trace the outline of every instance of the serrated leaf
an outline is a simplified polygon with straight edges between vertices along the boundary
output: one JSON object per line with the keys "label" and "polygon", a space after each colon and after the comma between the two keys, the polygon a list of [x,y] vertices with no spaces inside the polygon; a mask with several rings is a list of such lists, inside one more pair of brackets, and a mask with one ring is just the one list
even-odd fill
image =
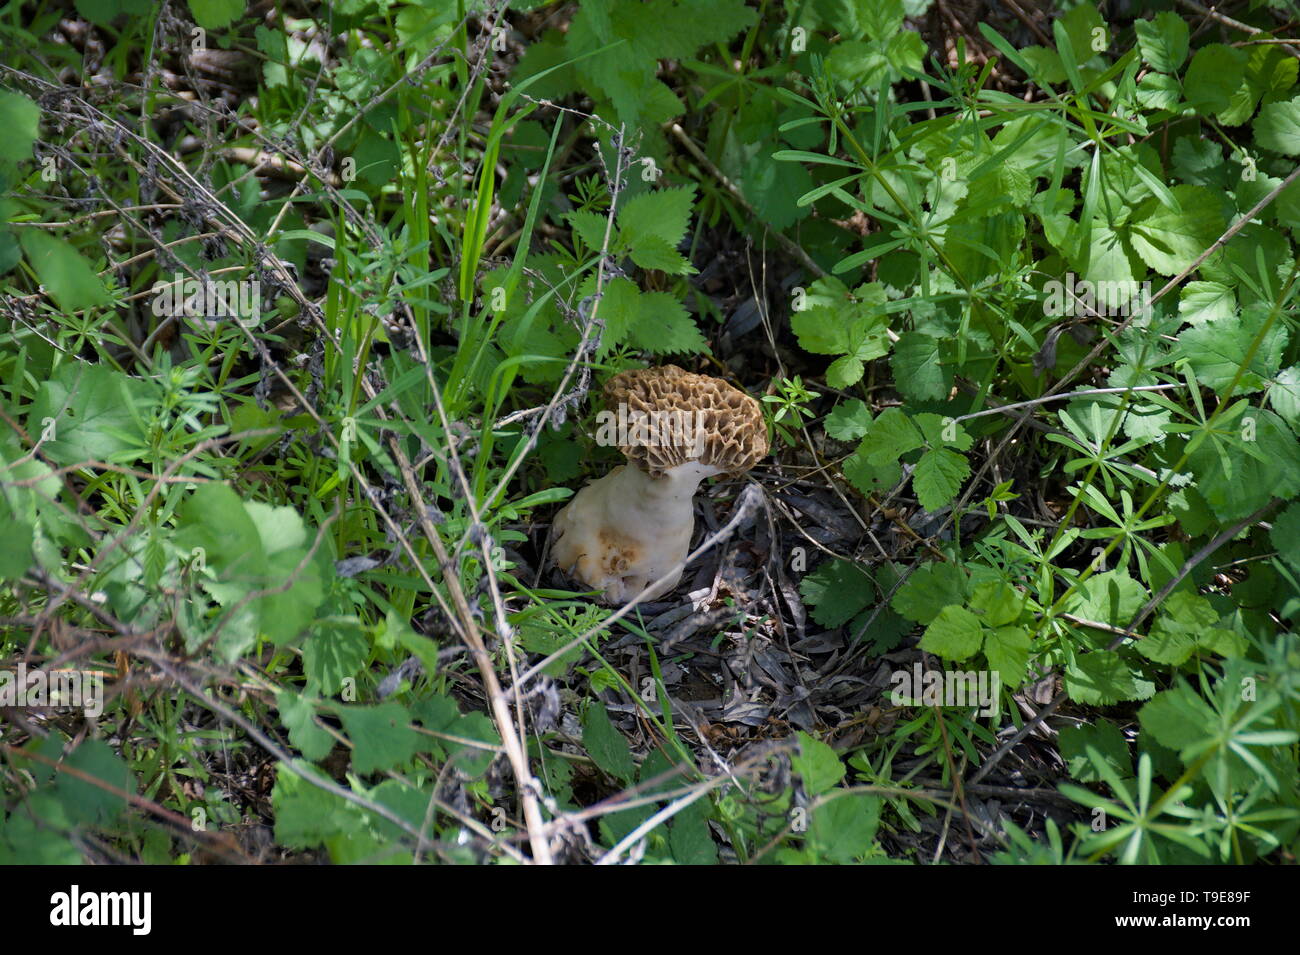
{"label": "serrated leaf", "polygon": [[842,390],[846,389],[857,383],[863,376],[865,369],[863,362],[854,356],[849,355],[838,358],[828,366],[826,373],[827,384],[831,387]]}
{"label": "serrated leaf", "polygon": [[914,570],[897,591],[891,601],[892,608],[901,615],[922,624],[929,624],[946,605],[964,603],[966,595],[966,576],[961,569],[950,563],[938,562],[929,562]]}
{"label": "serrated leaf", "polygon": [[1270,533],[1270,540],[1280,555],[1292,569],[1300,573],[1300,502],[1293,502],[1275,518]]}
{"label": "serrated leaf", "polygon": [[824,421],[825,432],[831,437],[840,441],[855,441],[868,433],[873,419],[870,411],[862,400],[856,399],[839,402]]}
{"label": "serrated leaf", "polygon": [[357,674],[368,659],[370,646],[364,634],[357,627],[327,626],[315,630],[306,640],[303,650],[303,668],[308,678],[308,689],[323,696],[332,696],[342,688],[344,680]]}
{"label": "serrated leaf", "polygon": [[1176,751],[1180,751],[1201,741],[1209,728],[1217,722],[1217,716],[1201,697],[1180,680],[1177,686],[1157,694],[1140,709],[1138,716],[1144,731],[1165,747]]}
{"label": "serrated leaf", "polygon": [[1116,627],[1127,626],[1147,598],[1146,591],[1140,583],[1132,578],[1122,568],[1095,574],[1081,584],[1066,601],[1063,611],[1082,618]]}
{"label": "serrated leaf", "polygon": [[1198,256],[1212,245],[1227,227],[1220,213],[1217,199],[1204,187],[1188,185],[1174,186],[1171,191],[1181,207],[1181,212],[1174,213],[1153,197],[1140,206],[1132,218],[1131,241],[1135,252],[1153,269],[1163,275],[1172,276],[1191,266]]}
{"label": "serrated leaf", "polygon": [[69,244],[38,229],[23,229],[20,236],[20,241],[28,261],[36,273],[39,280],[61,308],[67,311],[76,311],[107,304],[110,300],[102,282],[89,262]]}
{"label": "serrated leaf", "polygon": [[[594,251],[603,248],[607,225],[607,216],[590,211],[584,210],[572,210],[565,215],[566,219],[588,249]],[[611,241],[615,241],[617,237],[617,232],[611,230]]]}
{"label": "serrated leaf", "polygon": [[666,242],[656,236],[644,236],[631,248],[629,254],[634,263],[644,269],[653,269],[672,274],[692,274],[696,271],[685,258]]}
{"label": "serrated leaf", "polygon": [[1137,699],[1140,693],[1127,664],[1115,651],[1098,650],[1077,656],[1074,662],[1067,666],[1064,675],[1065,687],[1070,698],[1076,702],[1091,705],[1109,705],[1125,700]]}
{"label": "serrated leaf", "polygon": [[819,857],[833,864],[848,865],[858,861],[871,848],[878,828],[882,801],[879,797],[866,793],[849,793],[818,806],[812,815],[807,835],[808,847]]}
{"label": "serrated leaf", "polygon": [[422,736],[411,727],[411,716],[403,705],[393,702],[371,706],[351,705],[342,707],[337,711],[352,745],[352,768],[357,774],[366,775],[406,764],[422,747]]}
{"label": "serrated leaf", "polygon": [[823,627],[834,628],[842,626],[875,599],[875,591],[869,576],[851,561],[834,559],[824,563],[814,571],[806,575],[800,583],[800,592],[806,603],[813,608],[813,619]]}
{"label": "serrated leaf", "polygon": [[1260,147],[1272,150],[1290,156],[1300,155],[1300,96],[1289,101],[1267,104],[1261,109],[1253,124],[1253,130],[1256,142]]}
{"label": "serrated leaf", "polygon": [[623,277],[614,277],[606,286],[595,313],[597,318],[604,323],[605,329],[597,356],[603,358],[612,352],[616,346],[625,342],[641,316],[641,293],[633,282]]}
{"label": "serrated leaf", "polygon": [[[1218,520],[1225,522],[1247,516],[1275,496],[1286,500],[1300,493],[1300,447],[1293,432],[1272,412],[1257,408],[1247,410],[1246,415],[1253,419],[1254,439],[1248,452],[1246,442],[1234,432],[1218,439],[1227,445],[1221,448],[1214,440],[1207,440],[1189,454],[1188,463],[1198,482],[1198,490]],[[1245,417],[1240,423],[1244,432]]]}
{"label": "serrated leaf", "polygon": [[647,239],[657,239],[660,244],[674,250],[686,233],[694,200],[694,186],[682,186],[640,193],[628,200],[618,213],[617,219],[621,237],[628,247],[634,250]]}
{"label": "serrated leaf", "polygon": [[1132,761],[1124,734],[1116,724],[1106,719],[1099,719],[1093,724],[1084,723],[1062,727],[1058,735],[1058,744],[1062,757],[1069,763],[1069,776],[1081,782],[1099,782],[1103,778],[1085,752],[1091,746],[1121,779],[1132,775]]}
{"label": "serrated leaf", "polygon": [[1230,287],[1217,282],[1197,281],[1187,283],[1182,290],[1179,301],[1179,313],[1181,318],[1194,326],[1199,326],[1211,321],[1232,318],[1236,312],[1236,295]]}
{"label": "serrated leaf", "polygon": [[705,800],[701,800],[691,804],[675,816],[669,829],[669,846],[674,862],[680,865],[713,865],[717,863],[718,855],[708,823],[708,811]]}
{"label": "serrated leaf", "polygon": [[[1179,337],[1178,351],[1190,363],[1202,385],[1218,391],[1225,389],[1236,377],[1268,316],[1268,307],[1260,305],[1244,309],[1240,316],[1208,321],[1197,327],[1183,331]],[[1283,350],[1287,343],[1287,332],[1284,323],[1275,321],[1255,351],[1246,372],[1241,377],[1234,394],[1250,393],[1260,390],[1280,369]]]}
{"label": "serrated leaf", "polygon": [[1185,19],[1171,11],[1158,13],[1152,20],[1135,20],[1133,25],[1143,60],[1155,70],[1164,73],[1175,73],[1186,58],[1189,48],[1189,29]]}
{"label": "serrated leaf", "polygon": [[583,745],[598,767],[628,785],[632,784],[635,774],[635,767],[627,741],[614,727],[602,702],[598,700],[592,700],[585,707],[582,715]]}
{"label": "serrated leaf", "polygon": [[1032,643],[1030,636],[1023,627],[1005,626],[985,632],[983,647],[985,657],[992,668],[998,671],[1002,685],[1010,690],[1020,686],[1026,678],[1028,664]]}
{"label": "serrated leaf", "polygon": [[206,29],[223,29],[232,23],[243,14],[245,7],[245,0],[188,0],[189,7],[197,24]]}
{"label": "serrated leaf", "polygon": [[802,779],[805,791],[810,796],[817,796],[831,789],[845,776],[846,768],[832,747],[802,731],[797,731],[798,745],[797,751],[791,756],[792,769]]}
{"label": "serrated leaf", "polygon": [[1025,596],[1013,586],[1002,580],[980,582],[973,590],[968,605],[971,610],[980,616],[982,623],[988,627],[1001,627],[1011,623],[1019,617],[1025,600]]}
{"label": "serrated leaf", "polygon": [[133,436],[141,440],[136,415],[148,400],[148,391],[144,383],[104,365],[72,362],[62,365],[41,387],[33,403],[28,419],[29,430],[35,435],[46,432],[48,420],[52,419],[52,437],[42,445],[42,453],[61,465],[108,459],[134,445]]}
{"label": "serrated leaf", "polygon": [[107,785],[108,789],[67,773],[58,773],[55,778],[55,792],[72,817],[79,821],[95,824],[104,824],[116,818],[126,807],[125,792],[134,792],[130,770],[126,762],[103,740],[89,739],[83,741],[62,760],[63,764]]}
{"label": "serrated leaf", "polygon": [[969,463],[965,455],[946,448],[932,448],[923,454],[913,471],[913,486],[919,502],[924,509],[932,512],[953,500],[970,472]]}
{"label": "serrated leaf", "polygon": [[946,397],[951,387],[951,374],[945,371],[941,363],[939,339],[913,330],[903,334],[894,346],[891,366],[897,387],[906,396],[917,401],[942,399]]}
{"label": "serrated leaf", "polygon": [[306,759],[314,761],[324,758],[333,748],[333,737],[314,720],[315,708],[311,700],[291,691],[282,690],[276,694],[276,704],[281,721],[288,730],[290,742],[299,750]]}
{"label": "serrated leaf", "polygon": [[983,628],[978,617],[960,605],[944,606],[928,626],[919,644],[920,648],[948,660],[958,661],[967,659],[979,651],[983,640]]}
{"label": "serrated leaf", "polygon": [[9,92],[0,92],[0,129],[5,129],[5,135],[0,138],[0,161],[18,162],[32,159],[32,146],[39,133],[40,110],[36,103],[25,95]]}
{"label": "serrated leaf", "polygon": [[896,461],[905,454],[922,446],[923,440],[921,433],[906,414],[900,408],[889,408],[876,418],[864,442],[868,449],[868,461],[875,466],[882,466]]}
{"label": "serrated leaf", "polygon": [[1137,649],[1144,656],[1153,661],[1177,666],[1189,659],[1202,636],[1218,623],[1219,615],[1205,598],[1199,595],[1180,591],[1170,594],[1161,607],[1159,613],[1148,634],[1136,642]]}
{"label": "serrated leaf", "polygon": [[1293,365],[1279,372],[1269,388],[1268,395],[1269,403],[1294,431],[1300,428],[1300,365]]}
{"label": "serrated leaf", "polygon": [[1185,74],[1183,86],[1187,101],[1200,115],[1209,116],[1225,111],[1230,106],[1232,93],[1244,82],[1248,57],[1242,50],[1214,42],[1198,49]]}
{"label": "serrated leaf", "polygon": [[845,477],[857,490],[865,496],[894,487],[902,479],[902,467],[897,461],[890,461],[880,465],[873,465],[869,459],[869,440],[864,440],[857,449],[843,463],[842,470]]}
{"label": "serrated leaf", "polygon": [[675,297],[663,292],[641,293],[637,303],[637,314],[629,336],[632,343],[643,350],[655,355],[670,354],[694,354],[708,351],[708,343],[687,311]]}

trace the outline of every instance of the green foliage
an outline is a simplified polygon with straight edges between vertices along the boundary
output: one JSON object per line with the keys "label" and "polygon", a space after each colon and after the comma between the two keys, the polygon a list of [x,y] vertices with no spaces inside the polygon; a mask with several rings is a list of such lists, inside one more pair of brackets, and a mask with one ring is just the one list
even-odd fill
{"label": "green foliage", "polygon": [[[983,22],[981,57],[926,32],[923,0],[748,5],[740,0],[624,0],[497,6],[346,2],[254,19],[243,0],[189,0],[173,23],[139,0],[76,0],[90,46],[53,38],[61,12],[0,16],[13,87],[0,93],[0,272],[9,322],[0,342],[0,652],[110,677],[105,713],[0,747],[0,862],[186,861],[193,848],[143,807],[196,820],[193,843],[266,812],[230,768],[265,786],[278,850],[339,863],[522,860],[537,823],[582,810],[580,852],[659,863],[852,864],[898,858],[960,808],[958,787],[1022,717],[1009,695],[1052,686],[1073,719],[1056,740],[1075,820],[1028,827],[992,819],[992,863],[1248,863],[1294,855],[1299,832],[1300,342],[1295,333],[1300,184],[1281,188],[1300,153],[1298,67],[1253,4],[1248,35],[1225,21],[1207,33],[1178,8],[1131,20],[1082,2],[1052,13],[1047,41],[1020,49]],[[634,612],[621,618],[541,580],[539,531],[595,463],[580,405],[612,372],[669,358],[744,375],[774,439],[770,496],[830,480],[849,528],[770,528],[738,550],[767,571],[812,539],[831,556],[771,581],[784,604],[751,613],[720,573],[709,599],[729,614],[710,651],[836,653],[835,668],[760,727],[732,719],[753,687],[726,687],[722,723],[682,719],[678,679],[713,666]],[[898,651],[998,678],[994,716],[965,706],[840,702]],[[193,28],[246,68],[232,117],[164,84],[158,65]],[[255,316],[159,308],[158,289],[178,276],[258,285]],[[116,79],[90,94],[48,91],[90,72]],[[522,31],[531,6],[545,7],[540,37]],[[627,670],[625,630],[647,663]],[[743,323],[751,294],[763,327]]]}

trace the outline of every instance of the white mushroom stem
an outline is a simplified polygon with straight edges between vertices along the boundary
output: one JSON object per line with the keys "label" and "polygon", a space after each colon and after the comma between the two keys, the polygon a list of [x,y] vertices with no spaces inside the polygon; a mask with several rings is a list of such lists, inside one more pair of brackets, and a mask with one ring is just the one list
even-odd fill
{"label": "white mushroom stem", "polygon": [[693,497],[703,479],[723,473],[721,469],[690,460],[655,479],[632,464],[623,465],[583,488],[555,517],[553,553],[556,564],[590,588],[602,591],[607,602],[622,603],[642,593],[649,585],[663,578],[646,596],[651,599],[672,590],[683,574],[680,565],[687,555],[694,525]]}

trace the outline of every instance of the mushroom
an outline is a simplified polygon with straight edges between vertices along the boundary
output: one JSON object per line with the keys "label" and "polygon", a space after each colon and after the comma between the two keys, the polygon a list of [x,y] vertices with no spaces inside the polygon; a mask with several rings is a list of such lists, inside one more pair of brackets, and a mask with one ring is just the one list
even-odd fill
{"label": "mushroom", "polygon": [[597,444],[617,444],[629,461],[583,488],[554,518],[553,562],[589,588],[602,591],[605,602],[622,603],[644,593],[647,600],[669,592],[680,580],[694,527],[693,494],[706,477],[747,472],[768,453],[767,431],[758,401],[722,380],[687,372],[673,364],[661,367],[624,372],[612,377],[603,390],[607,409],[598,415]]}

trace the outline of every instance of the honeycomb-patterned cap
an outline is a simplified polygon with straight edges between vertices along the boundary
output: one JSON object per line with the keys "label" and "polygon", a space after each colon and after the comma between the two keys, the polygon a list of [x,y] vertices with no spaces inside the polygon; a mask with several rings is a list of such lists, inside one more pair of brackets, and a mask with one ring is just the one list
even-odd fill
{"label": "honeycomb-patterned cap", "polygon": [[630,462],[655,478],[662,477],[666,471],[692,460],[717,469],[719,473],[741,474],[748,471],[769,452],[766,428],[758,401],[721,379],[687,372],[673,364],[660,367],[622,372],[605,383],[604,394],[607,410],[615,415],[619,428],[616,442]]}

